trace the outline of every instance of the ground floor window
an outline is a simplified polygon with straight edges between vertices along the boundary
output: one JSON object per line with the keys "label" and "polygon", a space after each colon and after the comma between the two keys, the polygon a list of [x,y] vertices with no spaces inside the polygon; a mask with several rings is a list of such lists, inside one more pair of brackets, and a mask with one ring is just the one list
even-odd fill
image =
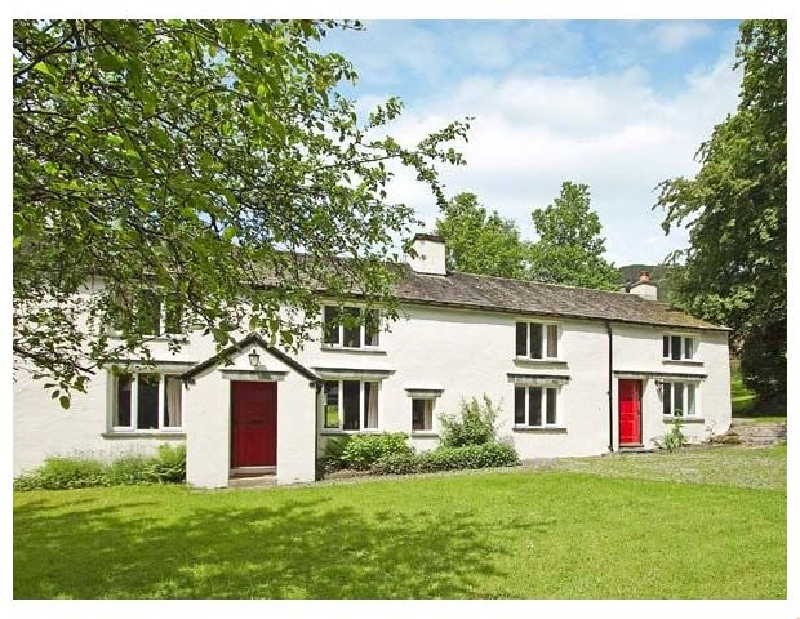
{"label": "ground floor window", "polygon": [[541,387],[537,386],[521,387],[517,386],[515,390],[514,405],[515,414],[514,423],[518,426],[538,427],[555,426],[559,425],[559,417],[557,403],[557,397],[558,387]]}
{"label": "ground floor window", "polygon": [[416,397],[412,399],[412,431],[431,431],[433,428],[433,422],[434,398],[420,398]]}
{"label": "ground floor window", "polygon": [[140,430],[153,430],[182,428],[182,385],[178,376],[159,373],[124,373],[113,377],[114,388],[112,399],[112,426],[119,429]]}
{"label": "ground floor window", "polygon": [[378,400],[379,386],[377,382],[350,380],[330,380],[324,382],[324,427],[328,429],[357,430],[378,428]]}
{"label": "ground floor window", "polygon": [[695,416],[697,411],[696,398],[696,385],[693,383],[681,382],[663,382],[662,393],[663,415],[668,416],[682,417],[685,416]]}

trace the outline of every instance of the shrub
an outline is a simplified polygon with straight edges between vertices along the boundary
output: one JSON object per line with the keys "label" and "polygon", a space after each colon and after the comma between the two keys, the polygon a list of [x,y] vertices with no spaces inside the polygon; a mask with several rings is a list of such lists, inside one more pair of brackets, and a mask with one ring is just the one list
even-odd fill
{"label": "shrub", "polygon": [[463,445],[456,447],[443,446],[421,454],[418,459],[419,469],[423,471],[437,471],[512,466],[517,465],[517,455],[512,445],[500,442],[496,442],[479,445]]}
{"label": "shrub", "polygon": [[180,444],[175,447],[164,444],[159,447],[157,455],[149,461],[149,465],[151,474],[152,481],[159,483],[184,483],[186,479],[186,445]]}
{"label": "shrub", "polygon": [[345,447],[352,437],[349,436],[331,438],[326,440],[324,448],[323,463],[323,470],[328,471],[335,471],[346,467],[342,457]]}
{"label": "shrub", "polygon": [[152,459],[139,455],[133,455],[131,456],[123,456],[113,461],[107,468],[107,473],[108,485],[136,485],[153,483],[153,476],[151,464]]}
{"label": "shrub", "polygon": [[419,456],[413,453],[395,453],[382,456],[374,463],[370,469],[374,474],[383,475],[402,475],[417,472],[419,465]]}
{"label": "shrub", "polygon": [[687,438],[682,431],[682,424],[680,420],[676,419],[670,432],[665,435],[662,441],[662,447],[666,449],[670,454],[684,446],[687,442]]}
{"label": "shrub", "polygon": [[381,458],[390,455],[413,455],[413,449],[407,443],[407,436],[403,433],[382,433],[380,434],[353,436],[345,445],[341,454],[341,460],[345,467],[357,470],[367,470]]}
{"label": "shrub", "polygon": [[495,434],[494,423],[499,411],[488,396],[484,394],[482,403],[474,397],[469,400],[462,400],[461,409],[458,415],[441,415],[440,420],[442,429],[441,436],[441,445],[447,447],[457,447],[467,445],[481,445],[494,442]]}
{"label": "shrub", "polygon": [[14,489],[19,490],[32,490],[39,489],[46,490],[69,489],[108,485],[108,479],[105,465],[97,460],[59,457],[47,458],[44,464],[33,472],[19,477],[14,480]]}

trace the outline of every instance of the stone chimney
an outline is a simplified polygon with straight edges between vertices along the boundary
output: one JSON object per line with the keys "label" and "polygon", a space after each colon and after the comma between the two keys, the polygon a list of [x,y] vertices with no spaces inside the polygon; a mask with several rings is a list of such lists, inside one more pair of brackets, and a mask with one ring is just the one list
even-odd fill
{"label": "stone chimney", "polygon": [[630,293],[635,294],[643,298],[655,301],[657,298],[657,287],[650,282],[650,275],[649,271],[640,271],[639,281],[630,288]]}
{"label": "stone chimney", "polygon": [[446,275],[445,264],[445,243],[443,237],[437,235],[422,233],[416,233],[413,239],[412,247],[417,257],[409,257],[409,264],[413,271],[421,274]]}

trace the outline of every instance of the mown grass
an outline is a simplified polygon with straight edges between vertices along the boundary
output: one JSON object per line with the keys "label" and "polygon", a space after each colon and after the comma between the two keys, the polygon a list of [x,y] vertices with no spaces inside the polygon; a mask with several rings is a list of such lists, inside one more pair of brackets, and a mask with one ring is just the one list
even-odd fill
{"label": "mown grass", "polygon": [[[180,487],[120,487],[14,494],[14,598],[622,598],[783,598],[786,594],[786,491],[771,481],[754,490],[749,477],[730,473],[738,467],[752,466],[763,473],[761,459],[781,465],[780,449],[720,451],[720,461],[732,456],[727,486],[720,472],[716,485],[637,479],[652,474],[637,464],[624,480],[594,466],[592,474],[548,470],[441,476],[263,491],[195,491]],[[677,467],[699,467],[688,452],[659,461]],[[603,458],[618,470],[641,458]],[[700,476],[710,475],[711,462]]]}

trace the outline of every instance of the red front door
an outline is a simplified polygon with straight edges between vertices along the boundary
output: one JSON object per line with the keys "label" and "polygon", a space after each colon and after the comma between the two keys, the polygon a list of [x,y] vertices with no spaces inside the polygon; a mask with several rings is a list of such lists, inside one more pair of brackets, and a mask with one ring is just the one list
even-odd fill
{"label": "red front door", "polygon": [[231,381],[231,429],[232,443],[231,466],[235,467],[276,466],[277,406],[277,395],[276,382]]}
{"label": "red front door", "polygon": [[618,388],[619,414],[619,445],[642,445],[641,428],[641,397],[642,385],[640,380],[619,379]]}

